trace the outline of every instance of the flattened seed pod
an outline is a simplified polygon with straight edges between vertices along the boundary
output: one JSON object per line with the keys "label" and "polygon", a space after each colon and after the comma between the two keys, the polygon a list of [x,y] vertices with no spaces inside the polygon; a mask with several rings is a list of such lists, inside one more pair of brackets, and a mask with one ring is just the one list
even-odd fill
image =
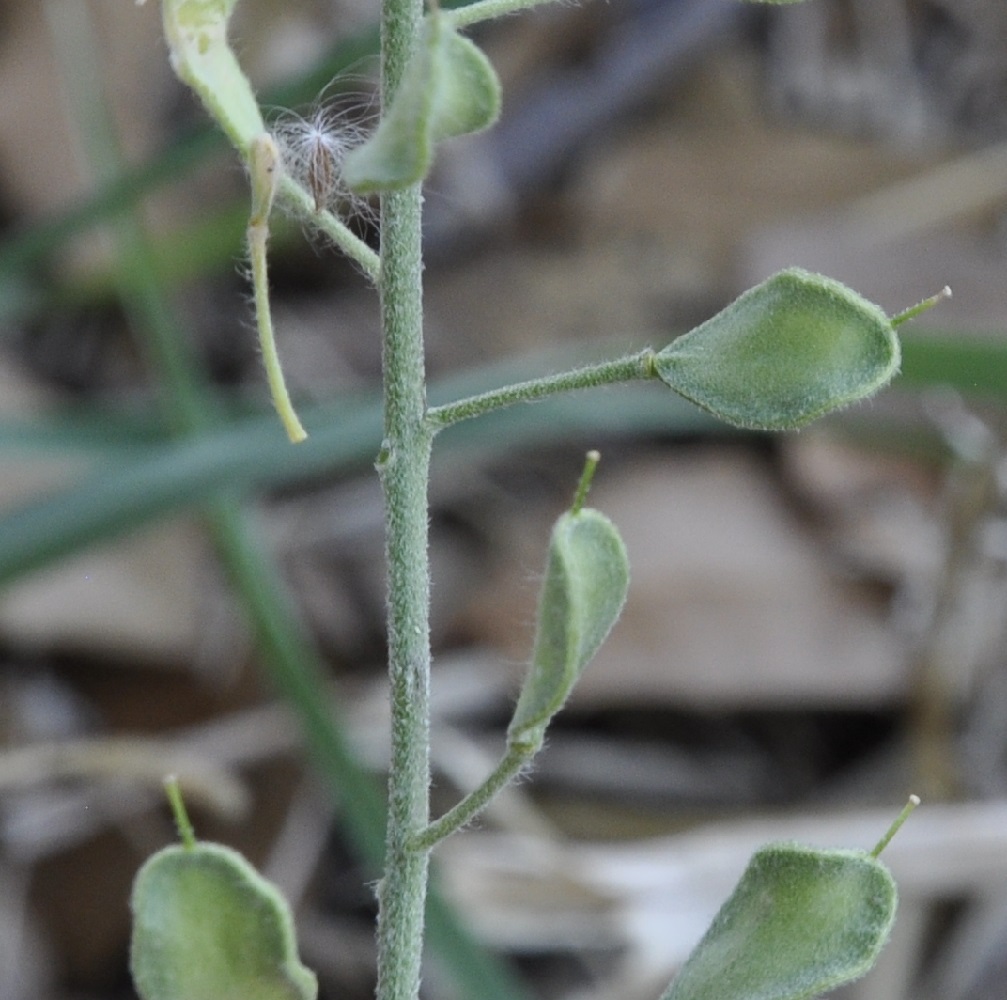
{"label": "flattened seed pod", "polygon": [[859,851],[817,849],[794,844],[774,844],[757,850],[732,894],[661,1000],[809,1000],[864,974],[872,966],[889,935],[897,905],[897,890],[890,872],[874,855]]}
{"label": "flattened seed pod", "polygon": [[900,365],[900,347],[892,322],[881,309],[837,281],[795,268],[780,272],[746,292],[718,314],[661,350],[655,357],[656,373],[669,387],[725,421],[739,427],[766,430],[790,430],[874,393],[892,378]]}
{"label": "flattened seed pod", "polygon": [[237,852],[218,844],[199,842],[192,846],[170,846],[151,856],[137,874],[132,895],[133,925],[130,962],[134,982],[142,1000],[316,1000],[317,977],[298,960],[292,917],[288,905],[276,888]]}
{"label": "flattened seed pod", "polygon": [[430,169],[436,143],[442,139],[478,132],[491,126],[499,116],[501,99],[499,80],[488,59],[474,43],[457,32],[436,9],[424,19],[423,32],[400,85],[376,132],[366,143],[346,155],[344,177],[350,189],[361,194],[404,187],[422,180]]}
{"label": "flattened seed pod", "polygon": [[593,657],[618,618],[625,601],[629,578],[628,558],[621,537],[612,522],[597,510],[584,508],[562,514],[553,528],[545,577],[541,591],[532,664],[523,685],[508,732],[509,743],[539,743],[552,716],[561,709],[581,673]]}

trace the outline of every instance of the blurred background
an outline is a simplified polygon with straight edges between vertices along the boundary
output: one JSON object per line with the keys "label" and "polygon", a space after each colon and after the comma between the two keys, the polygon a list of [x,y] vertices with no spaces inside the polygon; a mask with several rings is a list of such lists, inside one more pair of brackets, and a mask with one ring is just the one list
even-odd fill
{"label": "blurred background", "polygon": [[[904,375],[879,397],[800,433],[770,437],[731,431],[651,385],[611,389],[516,409],[447,432],[437,441],[432,496],[436,810],[444,810],[493,766],[530,645],[537,586],[551,523],[569,502],[587,448],[604,454],[591,500],[622,528],[635,572],[625,615],[552,731],[533,778],[508,791],[477,826],[438,849],[440,894],[424,988],[428,1000],[645,1000],[659,995],[760,842],[779,838],[870,849],[913,791],[925,801],[885,854],[903,894],[897,930],[875,972],[840,995],[848,1000],[1002,1000],[1007,979],[1007,339],[1007,8],[1001,0],[821,0],[775,8],[724,0],[631,0],[547,7],[476,31],[504,81],[505,114],[495,130],[445,147],[427,187],[427,329],[432,399],[440,400],[673,339],[779,268],[795,264],[845,281],[893,315],[950,284],[955,296],[903,330]],[[271,248],[275,324],[288,379],[312,438],[288,445],[266,398],[241,255],[248,196],[240,165],[169,70],[158,5],[112,0],[7,0],[0,9],[0,776],[0,1000],[126,1000],[129,884],[142,859],[174,837],[160,786],[166,772],[179,772],[199,835],[243,849],[293,900],[305,962],[319,971],[323,998],[365,998],[373,991],[374,797],[386,756],[381,503],[372,465],[380,440],[378,307],[366,280],[313,232],[275,217]],[[310,115],[333,104],[372,119],[376,4],[355,0],[243,0],[233,26],[236,47],[266,106]],[[356,205],[352,224],[375,246],[373,214]]]}

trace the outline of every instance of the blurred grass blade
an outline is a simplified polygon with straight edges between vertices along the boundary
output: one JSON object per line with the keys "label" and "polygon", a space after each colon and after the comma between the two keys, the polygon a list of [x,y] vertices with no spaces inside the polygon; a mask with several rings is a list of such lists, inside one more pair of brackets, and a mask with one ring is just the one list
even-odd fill
{"label": "blurred grass blade", "polygon": [[143,458],[102,466],[78,484],[33,501],[0,517],[0,584],[97,540],[126,531],[178,508],[203,502],[225,488],[247,491],[261,486],[308,479],[337,468],[364,464],[373,457],[380,435],[380,411],[375,404],[339,421],[328,420],[294,455],[275,420],[265,418],[151,449]]}
{"label": "blurred grass blade", "polygon": [[916,386],[949,386],[967,395],[984,395],[1001,400],[1007,399],[1007,345],[993,336],[983,337],[950,333],[913,333],[902,337],[903,357],[901,381]]}

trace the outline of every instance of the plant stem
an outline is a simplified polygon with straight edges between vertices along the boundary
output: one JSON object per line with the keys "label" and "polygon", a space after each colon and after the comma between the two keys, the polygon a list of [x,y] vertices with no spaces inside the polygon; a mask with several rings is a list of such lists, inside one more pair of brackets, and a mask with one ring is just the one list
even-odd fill
{"label": "plant stem", "polygon": [[499,791],[506,787],[521,771],[536,753],[538,746],[523,744],[509,746],[506,754],[486,779],[445,814],[431,824],[411,843],[416,850],[429,850],[453,833],[464,827],[482,812]]}
{"label": "plant stem", "polygon": [[178,780],[175,775],[169,775],[164,781],[165,790],[176,824],[180,839],[184,847],[189,850],[195,847],[196,841],[194,829],[184,804]]}
{"label": "plant stem", "polygon": [[496,18],[544,4],[548,0],[476,0],[476,2],[445,12],[449,21],[454,27],[459,28]]}
{"label": "plant stem", "polygon": [[587,497],[596,470],[601,457],[597,450],[591,449],[586,455],[584,468],[571,507],[571,513],[575,515],[580,512]]}
{"label": "plant stem", "polygon": [[914,318],[953,296],[950,286],[945,286],[942,290],[890,319],[891,326],[896,327]]}
{"label": "plant stem", "polygon": [[[342,808],[344,826],[355,850],[370,870],[379,868],[384,854],[381,840],[385,827],[385,806],[378,785],[356,758],[336,708],[328,696],[325,663],[303,626],[286,587],[261,542],[262,531],[251,522],[240,502],[246,494],[234,473],[221,475],[206,507],[216,543],[259,640],[264,668],[301,725],[308,751]],[[155,254],[137,213],[129,212],[116,232],[123,279],[119,292],[161,387],[170,422],[179,434],[189,438],[206,432],[219,420],[217,401],[203,378],[159,280]],[[428,940],[454,981],[459,994],[491,1000],[528,1000],[529,994],[510,970],[480,946],[441,895],[431,891],[428,902]],[[95,170],[111,189],[124,168],[110,116],[103,113],[104,100],[96,100],[98,119],[75,115],[74,121],[87,121]],[[51,3],[52,23],[65,29],[62,64],[94,54],[85,5],[67,8]],[[350,420],[357,430],[344,425],[345,413],[336,419],[335,450],[373,448],[359,442],[376,439],[376,416],[369,405],[357,408]],[[272,447],[253,446],[255,464],[260,465]],[[72,93],[82,99],[90,95],[75,77]],[[86,80],[97,80],[97,63],[91,60]],[[181,484],[180,491],[193,498],[191,484]],[[332,431],[320,426],[318,440]],[[283,447],[280,454],[294,455],[294,449]],[[219,454],[212,464],[221,465]]]}
{"label": "plant stem", "polygon": [[386,197],[382,225],[382,245],[397,248],[383,254],[381,288],[384,335],[385,403],[385,437],[378,465],[385,497],[386,555],[388,578],[388,659],[391,705],[391,746],[386,867],[379,894],[378,949],[378,1000],[413,1000],[418,994],[428,854],[410,849],[409,841],[428,822],[429,754],[429,575],[427,557],[427,483],[432,435],[424,423],[424,397],[418,252],[414,262],[399,254],[410,235],[405,221],[414,213],[418,222],[418,192],[404,191]]}
{"label": "plant stem", "polygon": [[919,806],[921,799],[914,794],[909,796],[908,802],[882,838],[870,853],[872,857],[877,858],[888,845],[916,807]]}
{"label": "plant stem", "polygon": [[[391,707],[391,747],[385,869],[379,893],[377,1000],[416,1000],[419,992],[429,854],[410,845],[429,820],[429,574],[427,544],[427,492],[432,434],[425,421],[426,400],[422,308],[421,188],[419,184],[383,196],[381,202],[381,295],[384,391],[384,439],[378,464],[385,500],[386,555],[388,578],[388,660]],[[390,106],[421,29],[422,0],[382,0],[382,103]]]}
{"label": "plant stem", "polygon": [[317,211],[311,194],[290,177],[286,176],[279,179],[278,197],[297,217],[305,219],[331,239],[337,248],[360,265],[370,280],[376,283],[379,279],[381,266],[378,254],[350,230],[344,222],[328,210]]}
{"label": "plant stem", "polygon": [[431,408],[427,415],[427,422],[437,431],[462,421],[521,402],[530,402],[570,390],[596,387],[621,382],[655,377],[653,361],[654,353],[650,348],[614,361],[600,363],[495,389],[451,403]]}
{"label": "plant stem", "polygon": [[247,232],[247,240],[250,256],[256,318],[263,361],[274,406],[291,442],[300,444],[307,436],[290,399],[278,353],[272,323],[268,276],[267,249],[269,234],[269,220],[281,168],[277,146],[267,132],[252,141],[248,153],[248,163],[252,192],[252,209]]}

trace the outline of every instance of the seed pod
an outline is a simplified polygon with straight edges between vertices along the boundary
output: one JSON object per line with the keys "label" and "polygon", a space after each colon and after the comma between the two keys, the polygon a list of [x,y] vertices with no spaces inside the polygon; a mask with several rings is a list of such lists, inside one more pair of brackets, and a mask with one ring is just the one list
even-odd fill
{"label": "seed pod", "polygon": [[499,80],[487,58],[475,44],[458,33],[435,8],[425,19],[421,36],[393,100],[373,136],[365,143],[347,154],[344,165],[344,179],[351,190],[362,194],[405,187],[423,179],[431,167],[436,141],[483,130],[493,124],[499,115],[501,98]]}
{"label": "seed pod", "polygon": [[864,974],[873,965],[891,930],[897,903],[896,886],[887,868],[872,855],[862,851],[822,850],[792,844],[767,845],[755,853],[739,883],[661,1000],[809,1000]]}
{"label": "seed pod", "polygon": [[546,571],[540,599],[532,665],[525,680],[508,731],[508,743],[538,745],[552,716],[561,709],[574,685],[617,620],[625,600],[629,578],[628,560],[623,542],[613,523],[597,510],[582,508],[564,513],[553,528]]}
{"label": "seed pod", "polygon": [[254,138],[266,129],[252,89],[227,41],[227,24],[238,0],[164,0],[162,7],[164,31],[169,48],[171,64],[178,77],[195,91],[211,115],[220,125],[236,148],[244,152]]}
{"label": "seed pod", "polygon": [[239,853],[217,844],[200,842],[192,846],[170,846],[149,857],[136,876],[132,895],[133,925],[130,963],[134,982],[142,1000],[316,1000],[317,977],[298,960],[291,914],[284,898]]}
{"label": "seed pod", "polygon": [[781,272],[746,292],[718,314],[661,350],[655,357],[656,373],[669,387],[729,423],[749,429],[780,430],[798,428],[828,412],[869,396],[892,378],[900,364],[900,347],[892,323],[880,308],[834,280],[795,268]]}

